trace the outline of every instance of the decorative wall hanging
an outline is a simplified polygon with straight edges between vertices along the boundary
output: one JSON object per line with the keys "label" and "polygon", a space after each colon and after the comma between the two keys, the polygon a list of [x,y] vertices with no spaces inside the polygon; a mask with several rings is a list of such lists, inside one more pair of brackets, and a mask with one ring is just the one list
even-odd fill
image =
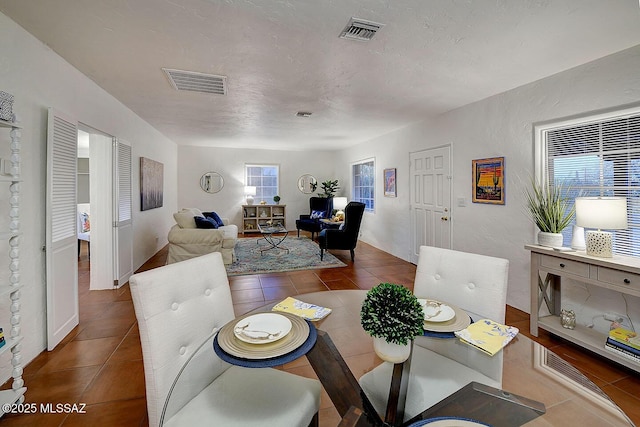
{"label": "decorative wall hanging", "polygon": [[505,204],[505,185],[504,181],[505,161],[504,157],[496,157],[492,158],[472,160],[472,169],[473,189],[472,200],[474,203]]}
{"label": "decorative wall hanging", "polygon": [[146,158],[142,157],[140,159],[140,187],[141,209],[143,211],[156,208],[163,206],[163,165],[162,163]]}
{"label": "decorative wall hanging", "polygon": [[397,197],[396,180],[396,168],[388,168],[384,170],[384,196],[389,197]]}

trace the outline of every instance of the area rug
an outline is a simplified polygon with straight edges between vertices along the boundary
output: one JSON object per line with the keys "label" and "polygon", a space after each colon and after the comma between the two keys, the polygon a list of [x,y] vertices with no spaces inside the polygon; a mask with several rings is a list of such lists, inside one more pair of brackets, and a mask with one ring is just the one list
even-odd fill
{"label": "area rug", "polygon": [[287,237],[281,245],[288,248],[290,252],[276,248],[261,253],[260,249],[264,249],[269,246],[261,236],[239,239],[235,247],[236,261],[226,267],[228,276],[293,271],[299,270],[343,267],[347,265],[325,250],[323,261],[320,260],[320,250],[318,245],[307,237]]}

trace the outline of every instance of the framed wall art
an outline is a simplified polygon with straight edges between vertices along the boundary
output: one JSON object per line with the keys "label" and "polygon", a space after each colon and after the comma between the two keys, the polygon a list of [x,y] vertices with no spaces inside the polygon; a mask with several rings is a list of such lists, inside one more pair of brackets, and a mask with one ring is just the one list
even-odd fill
{"label": "framed wall art", "polygon": [[140,187],[141,211],[162,207],[163,205],[163,164],[159,162],[146,158],[140,156]]}
{"label": "framed wall art", "polygon": [[384,170],[384,196],[389,197],[397,197],[396,176],[396,168],[388,168]]}
{"label": "framed wall art", "polygon": [[505,174],[505,157],[495,157],[492,158],[472,160],[472,177],[473,181],[472,185],[473,189],[472,200],[475,203],[497,204],[501,205],[505,205],[505,184],[504,180]]}

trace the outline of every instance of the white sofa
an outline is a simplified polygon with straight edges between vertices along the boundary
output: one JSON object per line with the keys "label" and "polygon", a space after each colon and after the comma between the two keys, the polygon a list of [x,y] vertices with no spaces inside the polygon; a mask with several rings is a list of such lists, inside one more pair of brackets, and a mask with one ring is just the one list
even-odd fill
{"label": "white sofa", "polygon": [[202,211],[195,208],[183,209],[173,215],[177,223],[170,230],[168,235],[169,249],[167,264],[174,263],[214,252],[220,252],[222,256],[224,264],[231,264],[235,259],[235,247],[238,237],[238,229],[236,225],[230,224],[228,218],[221,218],[225,225],[215,229],[202,229],[196,227],[195,216],[203,216]]}

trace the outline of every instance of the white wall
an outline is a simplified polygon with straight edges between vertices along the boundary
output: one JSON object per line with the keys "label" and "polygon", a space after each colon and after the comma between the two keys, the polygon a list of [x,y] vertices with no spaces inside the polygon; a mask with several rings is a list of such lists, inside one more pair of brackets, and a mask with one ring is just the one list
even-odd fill
{"label": "white wall", "polygon": [[[502,257],[510,260],[508,304],[529,312],[529,254],[523,245],[534,242],[535,229],[524,212],[522,190],[533,172],[533,124],[602,109],[607,109],[640,101],[640,46],[638,46],[453,111],[343,151],[338,156],[337,176],[349,177],[351,162],[370,156],[376,156],[376,179],[381,182],[383,168],[397,167],[398,199],[383,198],[380,184],[377,190],[377,211],[364,219],[362,240],[404,259],[408,259],[410,247],[409,228],[409,203],[408,194],[409,153],[446,144],[452,145],[452,205],[453,249]],[[471,204],[471,160],[504,155],[506,164],[506,206]],[[603,304],[614,304],[616,312],[625,313],[624,302],[615,297],[605,302],[589,302],[593,311],[602,312]],[[456,199],[463,196],[467,202],[467,207],[456,207]],[[575,292],[585,301],[593,290]],[[590,318],[590,310],[584,309],[583,318]]]}
{"label": "white wall", "polygon": [[[307,173],[314,175],[319,183],[334,178],[334,153],[325,151],[307,152],[287,152],[272,150],[258,150],[180,146],[178,150],[178,207],[195,207],[206,211],[213,210],[240,227],[242,222],[241,205],[245,204],[244,185],[245,164],[272,164],[279,165],[280,177],[280,204],[286,205],[286,226],[288,230],[296,230],[295,221],[302,213],[309,214],[309,197],[316,194],[304,194],[297,189],[298,177]],[[203,174],[212,171],[220,173],[224,179],[224,187],[220,192],[213,194],[206,193],[200,187],[200,179]],[[272,204],[272,199],[265,202]],[[256,199],[255,203],[261,202]]]}
{"label": "white wall", "polygon": [[[22,138],[21,230],[21,281],[24,285],[21,302],[22,333],[25,337],[22,346],[23,363],[27,363],[46,347],[45,253],[41,250],[45,243],[45,199],[47,108],[51,107],[91,127],[126,140],[132,145],[133,165],[133,180],[134,267],[138,268],[160,248],[166,244],[166,233],[158,230],[168,230],[173,223],[172,212],[176,209],[177,173],[176,166],[177,146],[115,99],[4,15],[0,15],[0,89],[15,95],[14,110],[21,118]],[[145,156],[164,163],[164,207],[150,211],[139,212],[139,156]],[[8,332],[9,313],[6,301],[0,301],[0,325]],[[9,360],[7,354],[0,359],[0,383],[10,376]],[[0,157],[7,158],[9,135],[3,130],[0,134]],[[5,262],[0,262],[0,284],[4,283],[2,278],[7,276]],[[6,202],[6,197],[1,197],[0,202]],[[0,208],[0,216],[6,211]]]}

